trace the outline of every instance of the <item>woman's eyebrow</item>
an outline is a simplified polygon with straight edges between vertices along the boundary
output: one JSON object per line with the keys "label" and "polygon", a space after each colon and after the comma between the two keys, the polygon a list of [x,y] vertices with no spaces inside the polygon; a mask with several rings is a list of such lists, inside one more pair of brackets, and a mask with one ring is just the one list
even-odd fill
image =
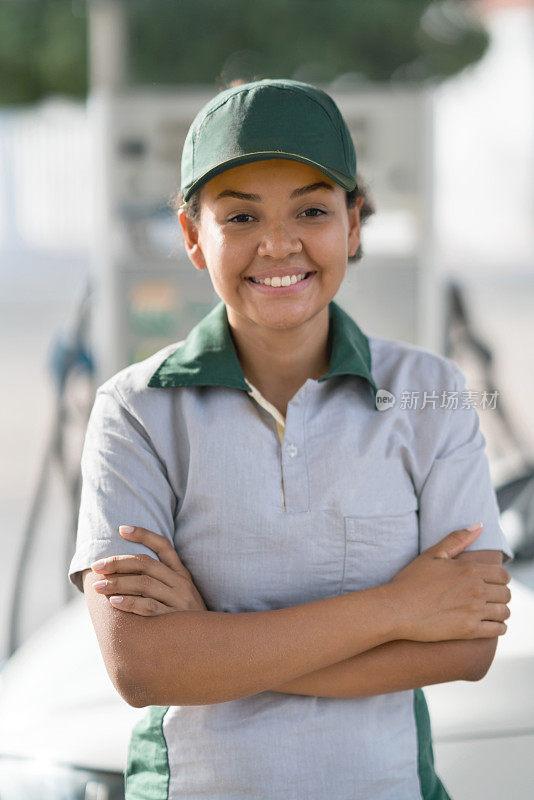
{"label": "woman's eyebrow", "polygon": [[[233,189],[225,189],[218,194],[215,200],[218,200],[224,197],[229,197],[256,202],[260,202],[262,199],[260,195],[241,192]],[[334,188],[332,184],[329,184],[323,181],[319,181],[309,185],[295,189],[290,196],[291,199],[301,196],[309,192],[324,188],[333,191]]]}
{"label": "woman's eyebrow", "polygon": [[296,189],[291,193],[290,197],[291,199],[295,198],[307,193],[313,191],[323,188],[333,191],[335,186],[324,181],[320,181],[309,185]]}

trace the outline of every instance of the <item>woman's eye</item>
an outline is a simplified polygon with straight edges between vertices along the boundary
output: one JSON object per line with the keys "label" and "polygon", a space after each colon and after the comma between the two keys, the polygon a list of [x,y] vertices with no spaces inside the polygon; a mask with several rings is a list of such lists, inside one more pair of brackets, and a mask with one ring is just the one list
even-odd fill
{"label": "woman's eye", "polygon": [[[304,210],[302,213],[308,216],[314,217],[327,214],[323,210],[315,207],[312,207]],[[308,214],[308,212],[316,212],[318,213],[314,213]]]}
{"label": "woman's eye", "polygon": [[247,219],[243,220],[243,218],[247,218],[252,219],[254,218],[250,215],[245,213],[240,213],[229,219],[229,222],[233,222],[236,221],[239,223],[248,221]]}
{"label": "woman's eye", "polygon": [[[246,223],[255,218],[251,215],[243,212],[233,216],[228,220],[230,223],[234,223],[239,224]],[[309,218],[315,218],[319,216],[323,216],[327,213],[323,210],[316,207],[311,207],[304,210],[299,216],[304,215]]]}

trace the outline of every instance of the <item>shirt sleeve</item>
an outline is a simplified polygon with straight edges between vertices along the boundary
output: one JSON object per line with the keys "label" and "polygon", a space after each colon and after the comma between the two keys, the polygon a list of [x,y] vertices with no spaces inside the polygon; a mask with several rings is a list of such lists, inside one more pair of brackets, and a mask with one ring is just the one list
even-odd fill
{"label": "shirt sleeve", "polygon": [[116,390],[98,388],[89,418],[81,458],[82,484],[75,551],[70,564],[68,573],[70,581],[83,593],[81,571],[90,567],[95,560],[114,555],[145,553],[157,559],[156,553],[142,544],[126,540],[118,531],[118,526],[124,524],[142,527],[165,536],[174,544],[174,517],[177,504],[177,498],[168,480],[164,463],[159,457],[146,430]]}
{"label": "shirt sleeve", "polygon": [[435,458],[419,495],[419,515],[420,551],[432,546],[454,530],[458,530],[477,522],[483,522],[482,534],[464,551],[487,550],[502,550],[504,565],[515,556],[500,525],[499,517],[500,513],[490,475],[489,464],[485,450],[486,440],[480,429],[479,418],[476,408],[472,406],[462,407],[463,393],[466,389],[466,377],[452,361],[458,401],[457,407],[450,410]]}

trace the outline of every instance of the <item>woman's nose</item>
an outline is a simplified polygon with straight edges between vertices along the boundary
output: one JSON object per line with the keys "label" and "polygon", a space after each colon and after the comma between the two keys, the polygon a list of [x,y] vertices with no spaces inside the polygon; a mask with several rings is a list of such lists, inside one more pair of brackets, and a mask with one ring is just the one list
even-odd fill
{"label": "woman's nose", "polygon": [[258,255],[263,256],[268,256],[279,259],[284,257],[290,253],[296,253],[302,251],[302,243],[296,232],[291,230],[291,227],[281,223],[274,223],[264,229],[258,247]]}

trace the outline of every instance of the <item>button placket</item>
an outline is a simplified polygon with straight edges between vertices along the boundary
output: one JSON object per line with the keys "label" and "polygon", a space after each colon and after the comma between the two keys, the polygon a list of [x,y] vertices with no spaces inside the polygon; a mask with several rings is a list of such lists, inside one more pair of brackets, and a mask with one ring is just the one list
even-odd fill
{"label": "button placket", "polygon": [[282,472],[285,497],[285,510],[290,513],[309,511],[309,482],[305,448],[305,419],[308,396],[308,387],[300,390],[288,405],[282,452]]}

